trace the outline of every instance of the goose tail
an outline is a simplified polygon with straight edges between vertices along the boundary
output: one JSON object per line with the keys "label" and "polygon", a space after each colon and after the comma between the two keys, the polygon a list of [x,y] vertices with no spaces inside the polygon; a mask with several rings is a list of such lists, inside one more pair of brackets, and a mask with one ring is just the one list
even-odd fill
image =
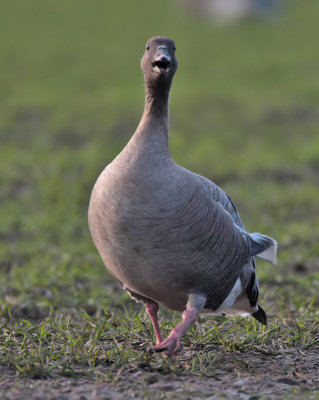
{"label": "goose tail", "polygon": [[267,325],[267,316],[264,310],[258,305],[258,310],[252,314],[250,314],[262,324],[265,325]]}
{"label": "goose tail", "polygon": [[270,237],[259,233],[252,233],[249,235],[251,240],[252,248],[251,256],[257,256],[260,258],[264,259],[269,262],[275,264],[277,261],[277,241]]}

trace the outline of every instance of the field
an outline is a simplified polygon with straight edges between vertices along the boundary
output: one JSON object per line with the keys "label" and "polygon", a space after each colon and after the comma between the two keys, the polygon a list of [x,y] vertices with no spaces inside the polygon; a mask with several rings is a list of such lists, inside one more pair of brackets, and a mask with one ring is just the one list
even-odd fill
{"label": "field", "polygon": [[[216,27],[207,19],[192,16],[172,1],[152,2],[144,0],[133,2],[69,0],[65,2],[32,0],[26,2],[13,0],[0,3],[0,164],[0,399],[221,399],[319,399],[319,54],[317,48],[319,3],[291,0],[278,16],[265,20],[253,19],[230,26]],[[172,157],[182,165],[215,181],[232,197],[248,230],[268,234],[279,241],[279,261],[276,266],[258,260],[258,273],[261,289],[261,303],[269,318],[269,326],[263,327],[251,319],[200,316],[198,323],[184,336],[184,351],[174,359],[146,352],[149,344],[154,341],[153,330],[143,308],[129,297],[106,271],[91,241],[87,223],[87,209],[92,187],[99,173],[124,146],[133,133],[143,110],[144,88],[139,64],[147,38],[159,34],[171,37],[176,41],[179,66],[173,85],[170,103],[170,141]],[[180,314],[161,309],[160,322],[165,336],[180,319]]]}

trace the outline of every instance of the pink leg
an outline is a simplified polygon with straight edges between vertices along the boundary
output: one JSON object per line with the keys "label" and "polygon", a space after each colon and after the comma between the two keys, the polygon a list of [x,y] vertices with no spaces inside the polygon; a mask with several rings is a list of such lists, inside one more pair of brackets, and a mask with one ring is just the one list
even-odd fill
{"label": "pink leg", "polygon": [[176,354],[181,348],[181,339],[184,333],[193,325],[204,306],[206,302],[206,297],[199,295],[191,294],[188,301],[186,310],[182,314],[183,322],[173,329],[168,338],[155,346],[151,347],[153,351],[160,352],[166,351],[170,354]]}
{"label": "pink leg", "polygon": [[181,347],[181,339],[183,335],[194,323],[198,317],[198,313],[196,309],[188,309],[183,312],[183,322],[172,330],[168,338],[157,345],[152,347],[152,351],[153,350],[157,352],[162,352],[167,350],[170,355],[179,351]]}
{"label": "pink leg", "polygon": [[157,345],[161,343],[163,341],[159,326],[157,317],[157,313],[159,308],[157,303],[153,302],[147,302],[146,304],[145,302],[145,307],[148,314],[151,319],[154,329],[156,337],[156,341]]}

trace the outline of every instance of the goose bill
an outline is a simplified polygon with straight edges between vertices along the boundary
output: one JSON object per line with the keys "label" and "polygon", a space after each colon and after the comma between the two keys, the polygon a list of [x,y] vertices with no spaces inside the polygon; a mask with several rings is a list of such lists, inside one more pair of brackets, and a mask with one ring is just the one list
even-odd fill
{"label": "goose bill", "polygon": [[169,63],[163,62],[155,62],[157,63],[153,63],[152,68],[153,66],[153,71],[158,73],[167,72],[168,72],[170,68],[169,67]]}

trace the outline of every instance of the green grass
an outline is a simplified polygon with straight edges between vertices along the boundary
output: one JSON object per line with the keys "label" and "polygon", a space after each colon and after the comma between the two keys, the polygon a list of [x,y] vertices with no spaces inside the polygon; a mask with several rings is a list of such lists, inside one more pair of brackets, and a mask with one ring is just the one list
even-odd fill
{"label": "green grass", "polygon": [[[251,21],[226,28],[216,28],[208,21],[194,18],[166,0],[157,4],[141,0],[133,8],[131,2],[38,1],[21,2],[14,0],[0,4],[0,50],[1,54],[0,95],[0,277],[0,364],[29,377],[87,376],[95,380],[119,380],[123,371],[144,370],[154,371],[166,376],[214,376],[214,369],[222,368],[223,360],[238,354],[237,363],[246,363],[245,354],[280,354],[280,350],[318,352],[319,224],[319,85],[318,72],[319,60],[315,39],[319,33],[317,18],[319,4],[290,2],[286,13],[272,21]],[[170,361],[161,355],[150,355],[144,351],[154,338],[150,323],[140,310],[107,273],[92,243],[87,226],[87,210],[91,189],[100,171],[120,151],[134,131],[142,111],[144,91],[139,62],[147,38],[156,34],[163,34],[175,38],[179,65],[171,95],[171,152],[177,162],[214,180],[231,195],[248,229],[265,233],[279,241],[279,264],[274,266],[259,261],[258,272],[261,288],[261,301],[270,316],[270,324],[266,329],[256,325],[252,320],[215,318],[202,315],[198,324],[185,336],[184,345],[191,356]],[[166,335],[176,322],[179,316],[163,312],[162,323]]]}
{"label": "green grass", "polygon": [[[164,374],[189,375],[193,373],[205,375],[212,374],[216,366],[213,362],[223,353],[269,352],[275,354],[280,354],[280,350],[295,349],[306,350],[319,348],[318,330],[319,316],[310,324],[307,320],[310,313],[315,311],[313,302],[299,305],[293,318],[286,318],[285,311],[266,327],[261,327],[253,320],[215,318],[201,317],[197,325],[192,328],[184,340],[184,346],[192,351],[192,357],[185,360],[183,355],[170,359],[160,354],[147,353],[147,350],[154,337],[151,325],[144,317],[144,312],[135,312],[131,309],[124,312],[111,312],[107,310],[100,316],[91,317],[87,314],[78,315],[76,320],[69,315],[51,314],[36,325],[23,318],[16,322],[9,320],[1,325],[2,345],[2,358],[1,362],[23,374],[39,378],[47,378],[59,375],[65,376],[90,375],[96,379],[101,378],[101,366],[113,371],[118,368],[132,368],[132,364],[149,363],[155,370]],[[164,331],[167,335],[177,321],[175,316],[169,323],[163,323]],[[191,363],[191,367],[184,368],[186,363]]]}

